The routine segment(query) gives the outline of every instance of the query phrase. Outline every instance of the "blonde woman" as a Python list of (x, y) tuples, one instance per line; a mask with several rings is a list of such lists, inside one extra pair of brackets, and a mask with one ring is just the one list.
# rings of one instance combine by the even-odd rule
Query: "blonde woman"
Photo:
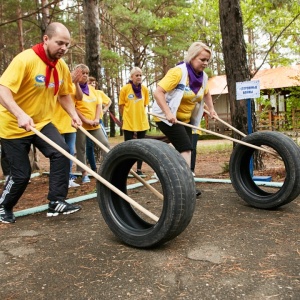
[[(130, 79), (128, 83), (121, 88), (119, 98), (119, 112), (122, 117), (123, 121), (122, 127), (124, 134), (124, 141), (130, 140), (134, 138), (134, 133), (136, 132), (137, 139), (145, 138), (146, 132), (149, 128), (149, 124), (148, 119), (145, 108), (149, 103), (149, 92), (147, 87), (141, 84), (142, 82), (142, 71), (139, 67), (134, 67), (130, 73)], [(140, 159), (137, 163), (137, 174), (142, 177), (146, 177), (145, 176), (142, 171), (142, 162)]]
[[(112, 102), (108, 96), (101, 90), (98, 90), (98, 86), (96, 80), (96, 78), (90, 76), (88, 82), (88, 84), (94, 87), (95, 88), (98, 95), (101, 99), (102, 103), (102, 115), (100, 115), (100, 125), (103, 132), (106, 137), (107, 138), (108, 138), (102, 118), (103, 118), (103, 116), (108, 110)], [(90, 166), (90, 167), (93, 171), (97, 171), (96, 159), (95, 156), (94, 147), (94, 143), (88, 136), (86, 139), (86, 157)]]
[[(83, 95), (82, 100), (75, 99), (75, 104), (76, 110), (82, 122), (82, 127), (88, 131), (92, 135), (108, 148), (109, 148), (109, 144), (107, 139), (104, 134), (99, 124), (100, 117), (102, 113), (102, 103), (101, 98), (93, 86), (88, 85), (89, 71), (89, 67), (83, 64), (79, 64), (75, 68), (80, 68), (82, 71), (82, 75), (79, 84), (81, 88)], [(86, 135), (82, 131), (78, 130), (76, 137), (76, 151), (77, 157), (82, 163), (86, 164)], [(82, 167), (77, 166), (77, 171), (82, 171), (82, 183), (86, 183), (90, 182), (87, 172), (81, 168)], [(101, 150), (103, 153), (104, 157), (106, 153)]]
[[(153, 106), (153, 113), (166, 117), (167, 121), (155, 118), (158, 127), (168, 138), (175, 148), (183, 157), (189, 166), (191, 166), (192, 136), (192, 128), (177, 123), (177, 120), (189, 124), (199, 126), (203, 113), (203, 105), (206, 104), (212, 118), (218, 115), (214, 109), (213, 101), (208, 88), (208, 77), (204, 70), (208, 65), (211, 58), (211, 49), (205, 44), (199, 41), (193, 43), (189, 48), (184, 61), (168, 71), (164, 78), (158, 84), (157, 88), (154, 93), (154, 97), (156, 101)], [(197, 195), (202, 194), (198, 190)]]

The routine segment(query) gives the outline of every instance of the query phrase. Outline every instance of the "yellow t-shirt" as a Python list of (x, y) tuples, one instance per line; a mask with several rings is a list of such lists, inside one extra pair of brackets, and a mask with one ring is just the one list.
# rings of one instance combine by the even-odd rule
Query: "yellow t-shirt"
[[(204, 95), (208, 93), (208, 86), (204, 87), (202, 86), (199, 91), (197, 95), (190, 89), (189, 85), (188, 76), (187, 77), (187, 82), (184, 91), (182, 99), (177, 111), (176, 118), (182, 122), (189, 123), (191, 118), (192, 112), (194, 110), (196, 103), (201, 102), (204, 96)], [(158, 84), (161, 87), (167, 92), (169, 92), (175, 89), (181, 80), (182, 75), (182, 71), (179, 67), (175, 67), (170, 69), (165, 76)], [(156, 121), (162, 121), (156, 118)]]
[[(83, 93), (83, 99), (81, 100), (76, 100), (75, 95), (74, 93), (72, 96), (75, 101), (75, 106), (78, 111), (88, 119), (90, 120), (94, 120), (95, 118), (96, 110), (98, 105), (102, 105), (102, 103), (101, 98), (97, 92), (94, 87), (89, 85), (89, 95), (87, 95)], [(83, 121), (82, 127), (87, 130), (94, 130), (100, 128), (100, 126), (93, 126), (89, 125), (84, 122)]]
[(146, 86), (142, 85), (141, 94), (142, 92), (142, 98), (138, 99), (134, 93), (131, 84), (128, 83), (121, 88), (119, 98), (119, 105), (124, 105), (123, 116), (122, 115), (123, 123), (122, 129), (130, 131), (144, 131), (149, 129), (149, 124), (145, 108), (149, 103), (149, 92)]
[[(101, 101), (103, 105), (105, 105), (109, 103), (111, 101), (109, 97), (101, 90), (96, 90), (96, 92), (99, 98), (100, 96), (101, 100)], [(103, 111), (100, 115), (100, 119), (102, 119), (103, 115)]]
[(102, 104), (106, 105), (107, 104), (111, 101), (109, 97), (101, 90), (96, 90), (99, 94), (102, 100)]
[[(16, 102), (21, 109), (33, 119), (37, 130), (41, 130), (44, 126), (52, 121), (53, 115), (56, 107), (57, 95), (66, 95), (72, 93), (72, 79), (68, 67), (61, 58), (56, 65), (60, 83), (58, 94), (54, 96), (54, 87), (53, 70), (48, 88), (45, 87), (46, 64), (38, 57), (32, 49), (28, 49), (17, 55), (12, 61), (0, 79), (0, 84), (10, 89)], [(1, 119), (0, 134), (1, 138), (9, 139), (20, 138), (35, 134), (31, 131), (27, 132), (23, 128), (19, 128), (16, 117), (0, 104), (0, 121)]]
[(75, 129), (72, 125), (71, 118), (67, 112), (63, 109), (59, 102), (60, 101), (57, 101), (54, 115), (52, 121), (52, 122), (56, 127), (61, 134), (76, 132), (76, 127)]

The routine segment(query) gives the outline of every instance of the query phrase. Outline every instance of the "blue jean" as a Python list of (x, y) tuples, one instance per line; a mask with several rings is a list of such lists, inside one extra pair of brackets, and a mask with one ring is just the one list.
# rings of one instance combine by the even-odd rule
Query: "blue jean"
[[(95, 157), (94, 148), (94, 144), (92, 140), (90, 138), (86, 137), (86, 156), (87, 160), (90, 165), (90, 168), (95, 171), (97, 170), (96, 162)], [(105, 130), (104, 124), (102, 120), (99, 121), (102, 131), (106, 138), (108, 138), (108, 137)]]
[(94, 144), (92, 140), (88, 137), (86, 137), (86, 157), (88, 161), (89, 165), (90, 163), (90, 168), (95, 171), (96, 171), (97, 167), (96, 168), (96, 163), (94, 151)]
[[(76, 133), (77, 132), (71, 132), (73, 133), (68, 133), (62, 134), (63, 137), (67, 145), (69, 146), (70, 152), (71, 155), (74, 156), (75, 152)], [(71, 159), (70, 162), (70, 170), (69, 177), (71, 180), (73, 176), (72, 173), (72, 167), (73, 163)]]
[[(86, 165), (86, 142), (87, 138), (86, 135), (79, 130), (80, 131), (77, 131), (76, 141), (77, 159)], [(100, 127), (93, 130), (87, 130), (88, 132), (108, 149), (110, 148), (108, 141), (101, 128)], [(81, 167), (77, 165), (77, 171), (84, 171)], [(101, 149), (102, 154), (104, 158), (107, 152)], [(91, 165), (91, 161), (89, 161), (90, 165)], [(90, 168), (95, 167), (95, 166), (90, 166), (92, 167)]]

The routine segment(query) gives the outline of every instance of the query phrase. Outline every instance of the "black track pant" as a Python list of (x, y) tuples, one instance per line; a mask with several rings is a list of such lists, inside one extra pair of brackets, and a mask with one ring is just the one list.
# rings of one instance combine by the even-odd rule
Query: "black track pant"
[(9, 175), (10, 170), (9, 165), (9, 163), (6, 158), (5, 153), (2, 146), (1, 147), (1, 166), (4, 177), (5, 176)]
[(166, 136), (172, 144), (176, 150), (180, 153), (187, 151), (192, 151), (193, 147), (192, 146), (192, 129), (189, 127), (177, 123), (170, 126), (167, 124), (161, 121), (160, 121), (156, 123), (158, 127)]
[[(31, 143), (38, 148), (44, 156), (50, 159), (49, 191), (47, 198), (50, 201), (63, 200), (66, 198), (68, 191), (69, 169), (69, 159), (35, 134), (30, 136), (18, 139), (1, 139), (1, 144), (4, 150), (10, 169), (9, 179), (4, 187), (0, 200), (0, 204), (9, 209), (11, 209), (15, 206), (25, 190), (29, 181), (31, 174), (31, 168), (28, 154), (29, 154)], [(69, 153), (69, 149), (62, 136), (53, 124), (49, 123), (40, 131), (46, 136)]]
[[(124, 136), (124, 141), (130, 140), (134, 138), (134, 134), (135, 132), (133, 131), (123, 130)], [(146, 132), (147, 131), (137, 131), (136, 134), (136, 138), (139, 139), (145, 138)], [(138, 160), (137, 163), (137, 169), (140, 170), (141, 170), (142, 166), (142, 160)]]

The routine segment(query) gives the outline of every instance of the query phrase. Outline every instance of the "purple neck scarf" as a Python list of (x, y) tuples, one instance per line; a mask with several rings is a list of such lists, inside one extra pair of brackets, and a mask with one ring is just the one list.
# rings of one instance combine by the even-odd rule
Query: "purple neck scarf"
[(129, 80), (128, 84), (129, 83), (130, 83), (135, 94), (138, 99), (141, 99), (142, 97), (141, 88), (141, 84), (138, 84), (138, 86), (135, 85), (132, 80)]
[[(189, 85), (192, 91), (197, 95), (199, 91), (202, 86), (203, 82), (203, 72), (202, 70), (199, 74), (195, 73), (195, 72), (192, 66), (188, 63), (186, 63), (187, 68), (188, 72), (189, 80)], [(177, 65), (183, 64), (185, 62), (179, 62)]]
[(85, 84), (79, 84), (81, 89), (84, 94), (89, 95), (89, 90), (88, 83), (83, 83)]
[(199, 91), (202, 86), (203, 80), (203, 71), (202, 71), (198, 74), (196, 73), (190, 64), (186, 63), (187, 68), (189, 77), (189, 85), (192, 91), (197, 95)]

